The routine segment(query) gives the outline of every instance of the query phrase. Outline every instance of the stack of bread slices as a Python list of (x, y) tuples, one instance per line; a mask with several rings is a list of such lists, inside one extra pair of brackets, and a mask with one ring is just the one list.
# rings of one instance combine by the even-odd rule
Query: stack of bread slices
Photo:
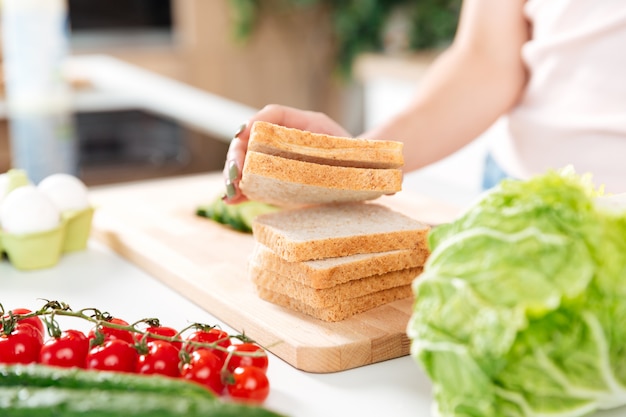
[(241, 186), (248, 198), (280, 205), (287, 208), (276, 212), (258, 216), (252, 224), (256, 247), (249, 260), (249, 273), (259, 297), (273, 303), (328, 322), (339, 321), (394, 301), (412, 296), (411, 283), (418, 277), (429, 254), (427, 243), (428, 226), (372, 200), (401, 190), (402, 147), (400, 142), (366, 140), (334, 137), (297, 130), (257, 121), (253, 126), (242, 177)]

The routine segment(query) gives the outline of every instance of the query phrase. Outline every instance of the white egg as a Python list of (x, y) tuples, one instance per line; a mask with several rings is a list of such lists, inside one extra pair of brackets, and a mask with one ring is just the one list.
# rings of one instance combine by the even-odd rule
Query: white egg
[(88, 192), (86, 185), (76, 177), (68, 174), (53, 174), (45, 178), (38, 184), (37, 188), (47, 195), (50, 199), (61, 211), (72, 210), (82, 210), (89, 207)]
[(0, 225), (4, 231), (13, 234), (25, 234), (41, 232), (51, 230), (59, 226), (61, 219), (60, 211), (50, 199), (33, 185), (28, 185), (17, 188), (7, 195), (0, 206)]

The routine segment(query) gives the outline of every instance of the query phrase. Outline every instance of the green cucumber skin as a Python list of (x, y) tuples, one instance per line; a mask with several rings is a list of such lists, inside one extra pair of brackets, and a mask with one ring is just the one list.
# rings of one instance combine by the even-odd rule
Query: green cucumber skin
[(243, 404), (226, 402), (162, 393), (130, 392), (89, 389), (79, 389), (48, 387), (0, 387), (0, 414), (5, 417), (156, 417), (281, 417), (277, 414), (262, 408)]
[(251, 233), (253, 220), (258, 215), (278, 210), (278, 208), (268, 204), (255, 201), (247, 201), (233, 205), (226, 204), (221, 198), (217, 198), (209, 204), (199, 207), (196, 211), (196, 215), (211, 219), (221, 224), (228, 226), (237, 231), (245, 233)]
[(148, 376), (110, 372), (50, 367), (43, 365), (32, 364), (30, 365), (0, 365), (0, 416), (5, 417), (115, 417), (119, 416), (136, 417), (184, 417), (240, 416), (245, 417), (280, 417), (280, 415), (261, 407), (223, 401), (201, 386), (182, 380), (152, 375)]
[(215, 394), (199, 385), (182, 379), (175, 379), (157, 375), (150, 376), (115, 372), (109, 372), (93, 371), (75, 368), (60, 368), (35, 364), (28, 365), (0, 365), (0, 386), (20, 386), (70, 388), (75, 389), (87, 389), (94, 388), (106, 390), (116, 390), (138, 392), (165, 392), (182, 395), (192, 395), (215, 399)]

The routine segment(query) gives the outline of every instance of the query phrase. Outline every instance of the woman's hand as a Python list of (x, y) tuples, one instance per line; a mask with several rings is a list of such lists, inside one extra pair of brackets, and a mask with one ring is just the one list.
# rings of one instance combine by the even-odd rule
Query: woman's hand
[(254, 122), (262, 121), (297, 129), (334, 136), (348, 137), (352, 136), (346, 130), (324, 113), (302, 110), (290, 107), (272, 104), (266, 106), (250, 119), (246, 124), (242, 125), (231, 142), (227, 154), (223, 173), (226, 189), (225, 202), (231, 204), (239, 203), (246, 200), (239, 187), (251, 128)]

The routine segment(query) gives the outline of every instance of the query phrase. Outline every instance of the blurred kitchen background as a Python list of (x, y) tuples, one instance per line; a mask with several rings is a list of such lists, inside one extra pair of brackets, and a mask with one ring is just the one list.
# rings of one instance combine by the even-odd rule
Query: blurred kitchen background
[[(431, 62), (451, 40), (457, 23), (460, 0), (151, 0), (0, 0), (2, 17), (2, 100), (0, 104), (0, 172), (6, 171), (26, 154), (45, 151), (44, 161), (53, 161), (55, 153), (70, 152), (66, 164), (75, 164), (76, 174), (91, 185), (221, 170), (230, 137), (251, 113), (271, 102), (324, 112), (342, 123), (355, 135), (391, 116), (405, 104)], [(480, 138), (463, 150), (441, 162), (406, 176), (405, 187), (462, 203), (472, 198), (478, 191), (486, 138)], [(41, 142), (54, 140), (55, 135), (70, 143), (69, 148), (48, 148)], [(39, 87), (32, 81), (46, 71), (45, 83), (65, 82), (66, 90), (56, 85)], [(44, 129), (53, 131), (47, 139), (32, 139)], [(33, 105), (34, 97), (47, 97), (47, 105)], [(51, 125), (40, 121), (52, 114), (55, 122)], [(63, 31), (58, 28), (59, 16), (65, 16)], [(23, 127), (37, 119), (38, 129)], [(62, 71), (54, 66), (62, 59)], [(65, 110), (69, 118), (58, 117)]]

